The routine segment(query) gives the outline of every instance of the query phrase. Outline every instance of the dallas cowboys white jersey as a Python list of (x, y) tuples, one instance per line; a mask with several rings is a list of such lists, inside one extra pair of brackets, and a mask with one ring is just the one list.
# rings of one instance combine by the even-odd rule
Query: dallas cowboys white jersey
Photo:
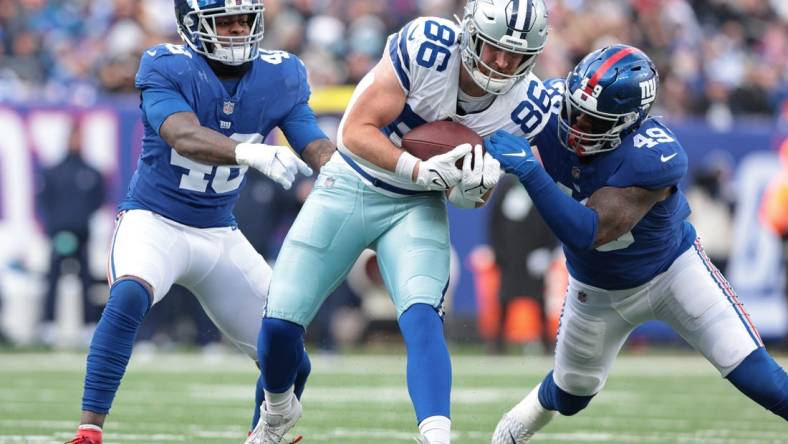
[[(449, 20), (433, 17), (421, 17), (407, 24), (397, 33), (388, 37), (387, 51), (401, 86), (407, 97), (405, 106), (400, 115), (381, 130), (388, 136), (394, 145), (400, 146), (403, 135), (424, 123), (442, 120), (451, 120), (465, 125), (483, 137), (501, 129), (530, 138), (539, 133), (548, 120), (553, 101), (540, 80), (533, 74), (528, 75), (506, 94), (495, 97), (491, 105), (482, 111), (467, 113), (458, 112), (457, 105), (460, 71), (463, 67), (460, 48), (460, 28)], [(367, 183), (380, 181), (392, 187), (376, 187), (383, 193), (395, 195), (408, 195), (407, 191), (424, 191), (410, 181), (398, 177), (392, 172), (377, 166), (353, 154), (341, 141), (341, 128), (338, 148), (343, 157)], [(365, 88), (360, 84), (351, 100), (351, 107), (355, 97)]]

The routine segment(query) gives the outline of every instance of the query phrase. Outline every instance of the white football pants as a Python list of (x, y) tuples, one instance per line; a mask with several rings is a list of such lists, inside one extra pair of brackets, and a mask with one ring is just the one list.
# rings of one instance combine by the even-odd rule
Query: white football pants
[(194, 294), (210, 318), (221, 331), (246, 354), (256, 360), (256, 343), (272, 269), (238, 229), (230, 227), (210, 228), (195, 228), (178, 223), (157, 214), (143, 210), (131, 210), (118, 215), (115, 231), (108, 259), (108, 279), (111, 285), (122, 276), (135, 276), (142, 279), (153, 287), (154, 304), (161, 300), (173, 284), (182, 285)]
[(598, 393), (604, 385), (613, 362), (629, 335), (636, 326), (648, 320), (660, 320), (666, 322), (694, 348), (704, 355), (724, 377), (755, 349), (763, 345), (758, 333), (730, 285), (702, 250), (700, 241), (696, 240), (695, 244), (677, 258), (668, 270), (642, 286), (633, 289), (610, 291), (586, 285), (570, 277), (569, 287), (558, 333), (553, 378), (560, 388), (573, 395), (586, 396)]

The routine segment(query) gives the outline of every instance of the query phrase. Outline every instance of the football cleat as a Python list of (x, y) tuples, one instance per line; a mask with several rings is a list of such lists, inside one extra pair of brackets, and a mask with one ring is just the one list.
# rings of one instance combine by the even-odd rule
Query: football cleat
[(102, 433), (101, 429), (95, 426), (83, 425), (78, 429), (75, 437), (71, 440), (64, 444), (102, 444)]
[(298, 436), (291, 441), (286, 441), (285, 436), (294, 426), (300, 418), (302, 414), (302, 408), (300, 403), (297, 398), (293, 395), (291, 402), (290, 410), (286, 414), (274, 413), (268, 411), (266, 401), (261, 407), (261, 412), (260, 419), (254, 429), (246, 440), (245, 444), (280, 444), (285, 443), (294, 444), (300, 442), (302, 437)]
[(79, 435), (64, 444), (101, 444), (101, 441), (95, 441), (90, 438), (83, 435)]
[(522, 444), (528, 442), (535, 432), (529, 431), (525, 424), (518, 421), (510, 414), (506, 414), (499, 422), (497, 425), (492, 438), (491, 444)]

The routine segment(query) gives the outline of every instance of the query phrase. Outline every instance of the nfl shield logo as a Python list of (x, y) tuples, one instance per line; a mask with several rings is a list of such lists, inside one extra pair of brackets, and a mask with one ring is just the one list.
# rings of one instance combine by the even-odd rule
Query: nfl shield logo
[(229, 115), (233, 113), (234, 111), (234, 103), (230, 101), (226, 101), (223, 106), (223, 110), (224, 114)]
[(580, 291), (577, 296), (580, 303), (586, 303), (588, 297), (586, 293), (582, 291)]
[(580, 168), (576, 166), (573, 166), (571, 170), (571, 174), (574, 179), (579, 179), (581, 172)]

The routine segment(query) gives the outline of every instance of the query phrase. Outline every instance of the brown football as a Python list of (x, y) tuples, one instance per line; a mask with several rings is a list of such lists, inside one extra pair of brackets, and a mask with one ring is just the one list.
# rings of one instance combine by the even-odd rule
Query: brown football
[[(401, 145), (403, 149), (421, 160), (426, 160), (434, 156), (445, 153), (464, 143), (469, 143), (473, 146), (479, 144), (483, 145), (483, 139), (473, 130), (459, 123), (451, 121), (434, 121), (417, 127), (404, 135)], [(457, 163), (458, 168), (462, 167), (463, 159), (459, 159)]]

